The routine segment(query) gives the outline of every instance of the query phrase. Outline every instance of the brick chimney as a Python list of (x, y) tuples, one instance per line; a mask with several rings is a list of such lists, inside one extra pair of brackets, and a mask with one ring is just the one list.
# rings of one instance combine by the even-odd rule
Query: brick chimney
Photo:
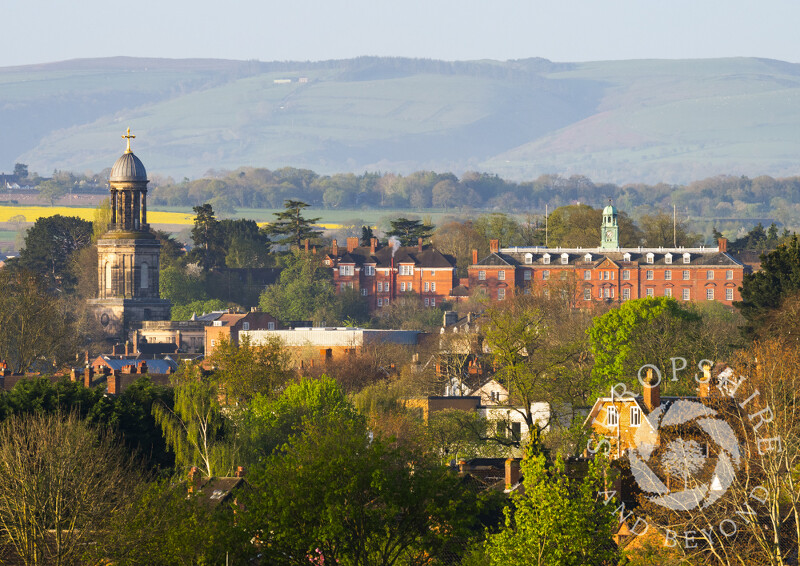
[(376, 252), (378, 240), (374, 237), (373, 236), (370, 240), (370, 253), (373, 254)]
[(477, 249), (473, 249), (472, 252), (472, 264), (475, 265), (478, 263), (478, 253)]
[(147, 373), (148, 371), (148, 365), (145, 363), (147, 362), (143, 360), (139, 362), (138, 367), (138, 373), (143, 374)]
[(505, 488), (509, 490), (520, 481), (521, 476), (520, 469), (520, 464), (519, 460), (512, 458), (508, 458), (505, 462)]
[(202, 485), (202, 475), (198, 467), (194, 466), (190, 468), (188, 476), (188, 493), (198, 493)]
[(245, 471), (244, 467), (240, 466), (238, 466), (234, 477), (241, 478), (245, 477)]
[(645, 385), (643, 389), (643, 401), (648, 413), (653, 411), (660, 406), (660, 384), (656, 383), (652, 368), (648, 368), (646, 374)]
[(309, 251), (309, 247), (310, 243), (309, 239), (305, 239), (304, 242), (304, 249), (307, 254)]
[(424, 238), (420, 237), (418, 239), (418, 251), (421, 252), (423, 251), (423, 239)]
[(338, 243), (336, 239), (333, 239), (332, 242), (331, 250), (331, 254), (334, 256), (338, 256), (339, 251), (338, 247)]
[(92, 381), (94, 370), (90, 365), (84, 369), (84, 377), (83, 384), (85, 388), (92, 388)]
[(348, 237), (346, 241), (347, 243), (347, 249), (348, 253), (352, 252), (354, 250), (358, 247), (358, 243), (359, 241), (357, 237)]
[(490, 242), (490, 251), (493, 253), (498, 253), (500, 247), (499, 243), (499, 239), (491, 239)]
[(72, 368), (70, 372), (70, 381), (73, 382), (77, 382), (78, 380), (79, 370)]
[(719, 238), (718, 240), (719, 252), (723, 253), (727, 252), (727, 248), (728, 240), (725, 238)]
[(107, 377), (107, 393), (111, 395), (115, 395), (121, 392), (121, 380), (119, 371), (114, 370), (112, 374)]
[(466, 460), (462, 459), (458, 462), (459, 473), (465, 473), (467, 470), (467, 464)]
[(706, 398), (710, 397), (712, 384), (711, 366), (707, 364), (703, 364), (703, 381), (698, 383), (698, 396), (701, 398)]

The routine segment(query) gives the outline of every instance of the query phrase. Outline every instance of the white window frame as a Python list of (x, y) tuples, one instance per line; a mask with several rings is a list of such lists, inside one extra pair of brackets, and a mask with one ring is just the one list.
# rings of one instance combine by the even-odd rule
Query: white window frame
[(481, 281), (485, 281), (486, 279), (486, 271), (482, 270), (481, 269), (478, 273), (478, 280)]
[(523, 279), (526, 281), (530, 281), (532, 278), (532, 270), (526, 269), (523, 274)]
[(706, 289), (706, 299), (709, 300), (714, 300), (714, 288), (712, 287)]
[(591, 270), (584, 270), (584, 280), (591, 280)]
[(623, 270), (622, 275), (622, 279), (625, 280), (630, 280), (630, 270)]
[(666, 288), (665, 289), (665, 297), (672, 297), (672, 288), (668, 287)]
[(606, 406), (606, 426), (613, 427), (618, 426), (619, 422), (619, 412), (617, 408), (612, 405)]
[(683, 289), (682, 290), (682, 300), (687, 301), (691, 300), (691, 291), (689, 288), (685, 288)]
[(683, 263), (685, 264), (689, 264), (691, 260), (691, 254), (687, 252), (683, 254)]
[(498, 273), (498, 280), (504, 281), (505, 279), (505, 270), (499, 270)]
[(654, 297), (654, 288), (650, 287), (646, 288), (646, 297)]
[(629, 412), (629, 421), (631, 427), (639, 427), (641, 424), (641, 418), (642, 414), (641, 409), (635, 405), (630, 407)]
[(684, 270), (682, 273), (682, 280), (690, 280), (690, 271), (688, 270)]
[(568, 264), (569, 260), (569, 256), (568, 253), (562, 253), (561, 256), (561, 264), (565, 264), (564, 265)]
[(504, 300), (505, 298), (505, 289), (503, 288), (501, 288), (497, 290), (497, 296), (498, 300)]
[(670, 270), (665, 270), (664, 273), (664, 279), (667, 280), (671, 280), (672, 278), (672, 271)]
[(653, 264), (654, 262), (654, 254), (652, 253), (647, 253), (646, 256), (646, 263), (649, 264)]
[(652, 281), (653, 279), (654, 281), (654, 270), (647, 270), (646, 273), (646, 280)]
[(375, 267), (371, 265), (367, 265), (369, 266), (365, 266), (365, 276), (374, 276), (375, 274)]
[(671, 253), (668, 253), (664, 256), (665, 264), (672, 264), (672, 257), (673, 257)]
[(727, 270), (726, 273), (726, 280), (733, 280), (734, 276), (734, 274), (733, 270)]
[(628, 288), (623, 288), (622, 291), (622, 299), (625, 300), (630, 300), (630, 289)]
[(243, 331), (248, 331), (250, 330), (250, 326), (249, 322), (246, 321), (242, 323), (242, 327)]
[(543, 265), (544, 264), (550, 264), (550, 259), (551, 257), (549, 253), (547, 253), (542, 256)]
[(542, 272), (542, 276), (543, 280), (549, 280), (550, 278), (550, 271), (548, 270), (543, 270)]
[(533, 255), (530, 253), (526, 253), (524, 257), (524, 263), (527, 264), (532, 264), (533, 262)]
[(726, 300), (728, 301), (732, 301), (734, 300), (733, 289), (731, 288), (727, 288), (726, 291)]
[(404, 276), (413, 275), (414, 270), (414, 266), (413, 265), (405, 264), (401, 264), (399, 267), (399, 274)]
[(584, 287), (584, 292), (583, 296), (584, 300), (591, 300), (591, 288), (587, 287), (585, 289)]
[(707, 280), (713, 280), (714, 278), (714, 271), (712, 270), (707, 270), (707, 275), (706, 273)]

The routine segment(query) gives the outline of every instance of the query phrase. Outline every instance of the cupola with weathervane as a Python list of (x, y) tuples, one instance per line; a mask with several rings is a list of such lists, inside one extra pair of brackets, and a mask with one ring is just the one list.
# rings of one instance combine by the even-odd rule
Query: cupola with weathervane
[(610, 204), (604, 208), (602, 212), (601, 241), (600, 249), (619, 249), (619, 237), (618, 216), (617, 209)]
[(107, 232), (101, 236), (97, 243), (98, 263), (98, 298), (90, 301), (104, 330), (111, 337), (122, 338), (140, 326), (143, 320), (169, 320), (170, 302), (159, 297), (159, 268), (160, 242), (150, 230), (147, 220), (147, 175), (143, 162), (131, 151), (131, 140), (135, 138), (128, 127), (127, 134), (122, 136), (127, 142), (126, 150), (114, 163), (109, 178), (111, 218)]

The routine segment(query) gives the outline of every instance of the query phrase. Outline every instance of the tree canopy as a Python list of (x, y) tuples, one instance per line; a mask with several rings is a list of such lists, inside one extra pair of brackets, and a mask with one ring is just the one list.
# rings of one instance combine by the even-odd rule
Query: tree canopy
[(276, 244), (301, 247), (306, 239), (312, 240), (318, 237), (320, 232), (313, 228), (313, 224), (319, 221), (319, 218), (305, 218), (302, 211), (310, 205), (299, 200), (287, 199), (284, 203), (284, 210), (274, 214), (276, 220), (267, 226), (266, 231)]

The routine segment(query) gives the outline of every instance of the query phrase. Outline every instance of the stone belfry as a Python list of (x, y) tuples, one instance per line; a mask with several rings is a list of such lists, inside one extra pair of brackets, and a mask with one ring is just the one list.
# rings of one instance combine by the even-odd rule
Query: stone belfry
[(111, 198), (111, 222), (106, 233), (98, 240), (98, 298), (90, 301), (101, 324), (107, 334), (112, 337), (125, 338), (132, 331), (140, 327), (143, 320), (170, 320), (170, 301), (159, 298), (159, 268), (160, 242), (150, 230), (147, 220), (146, 198), (148, 182), (145, 167), (131, 150), (131, 139), (135, 138), (128, 127), (127, 134), (121, 137), (127, 140), (127, 150), (114, 164), (109, 179)]

